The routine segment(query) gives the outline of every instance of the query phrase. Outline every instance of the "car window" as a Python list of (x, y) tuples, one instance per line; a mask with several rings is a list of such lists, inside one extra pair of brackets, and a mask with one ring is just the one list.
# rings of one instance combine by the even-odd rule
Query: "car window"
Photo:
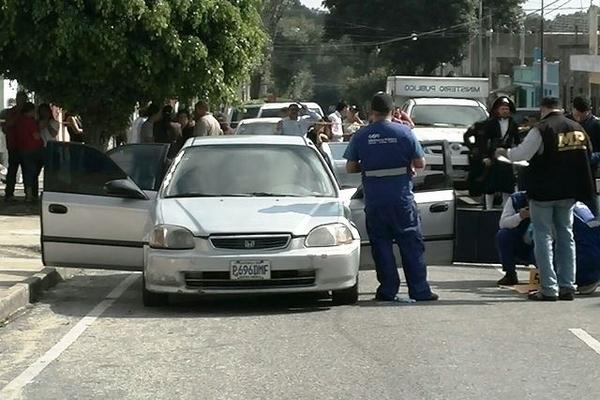
[(121, 146), (111, 150), (106, 154), (143, 190), (149, 190), (156, 191), (160, 186), (164, 173), (166, 158), (169, 146), (161, 144), (138, 144), (134, 145)]
[[(414, 192), (423, 192), (448, 189), (452, 188), (452, 182), (451, 178), (448, 174), (448, 154), (445, 153), (445, 146), (443, 142), (423, 142), (422, 146), (425, 153), (426, 167), (424, 170), (418, 171), (417, 175), (413, 178)], [(350, 174), (346, 172), (346, 161), (343, 157), (345, 151), (349, 143), (329, 143), (332, 154), (334, 167), (334, 172), (342, 188), (358, 187), (361, 183), (361, 174)]]
[(277, 123), (267, 123), (255, 122), (257, 123), (245, 124), (243, 123), (239, 125), (237, 129), (236, 134), (241, 135), (275, 135), (277, 127)]
[(238, 122), (244, 119), (256, 118), (261, 108), (260, 104), (255, 106), (247, 106), (244, 108), (238, 109), (234, 109), (232, 115), (231, 122)]
[[(283, 107), (281, 108), (263, 108), (260, 114), (261, 114), (261, 118), (275, 118), (282, 117), (282, 113), (281, 110)], [(321, 110), (317, 108), (309, 108), (309, 110), (316, 113), (321, 116), (322, 116)]]
[(475, 106), (436, 105), (415, 105), (411, 112), (411, 117), (417, 126), (439, 126), (462, 127), (468, 127), (479, 121), (484, 120), (488, 117), (482, 108)]
[(337, 195), (334, 183), (327, 171), (327, 167), (318, 156), (316, 150), (310, 147), (294, 145), (211, 145), (186, 148), (176, 159), (165, 179), (164, 197), (240, 196), (325, 197), (333, 197)]
[(105, 184), (112, 180), (127, 179), (127, 174), (112, 160), (105, 154), (94, 148), (82, 144), (54, 142), (49, 142), (47, 148), (47, 157), (44, 172), (44, 190), (49, 192), (70, 193), (89, 195), (106, 195)]

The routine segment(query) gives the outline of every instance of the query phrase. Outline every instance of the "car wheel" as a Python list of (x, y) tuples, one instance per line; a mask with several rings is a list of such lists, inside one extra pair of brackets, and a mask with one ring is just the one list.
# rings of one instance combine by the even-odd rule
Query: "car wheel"
[(332, 300), (335, 305), (352, 305), (358, 302), (359, 291), (358, 286), (359, 284), (357, 276), (356, 284), (350, 288), (334, 291), (332, 291)]
[(142, 293), (143, 305), (146, 307), (157, 307), (161, 306), (168, 305), (168, 294), (162, 293), (158, 293), (152, 292), (146, 289), (145, 280), (144, 278), (143, 282)]

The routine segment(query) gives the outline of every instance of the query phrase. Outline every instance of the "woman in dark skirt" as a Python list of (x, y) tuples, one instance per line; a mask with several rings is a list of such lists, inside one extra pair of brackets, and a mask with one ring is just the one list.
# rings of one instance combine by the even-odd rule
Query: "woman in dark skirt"
[(506, 163), (496, 160), (494, 155), (497, 148), (511, 148), (517, 146), (521, 141), (518, 125), (512, 117), (516, 110), (513, 102), (507, 97), (499, 97), (492, 106), (489, 120), (485, 123), (483, 134), (485, 139), (487, 154), (483, 161), (485, 168), (485, 182), (484, 186), (486, 210), (493, 208), (493, 202), (496, 193), (503, 193), (503, 204), (515, 190), (516, 180), (514, 173), (512, 164)]

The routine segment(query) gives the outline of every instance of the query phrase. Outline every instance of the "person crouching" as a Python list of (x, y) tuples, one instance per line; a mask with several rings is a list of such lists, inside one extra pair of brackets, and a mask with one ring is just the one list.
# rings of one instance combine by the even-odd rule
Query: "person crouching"
[(503, 286), (517, 285), (519, 283), (516, 270), (517, 261), (524, 264), (530, 264), (534, 263), (534, 247), (531, 234), (530, 225), (530, 216), (527, 196), (525, 192), (518, 192), (513, 194), (505, 204), (500, 221), (500, 229), (496, 236), (497, 247), (505, 276), (498, 281), (498, 285)]

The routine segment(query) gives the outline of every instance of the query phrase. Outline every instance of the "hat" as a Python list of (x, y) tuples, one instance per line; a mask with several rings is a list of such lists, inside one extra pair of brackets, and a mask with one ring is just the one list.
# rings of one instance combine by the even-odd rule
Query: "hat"
[(543, 98), (540, 104), (542, 108), (543, 107), (550, 109), (556, 109), (560, 107), (560, 102), (558, 98), (554, 97), (546, 97), (544, 98)]
[(390, 95), (383, 92), (378, 92), (373, 98), (371, 102), (371, 107), (372, 111), (378, 112), (383, 114), (387, 114), (391, 112), (394, 108), (394, 100)]
[(494, 112), (500, 107), (505, 105), (509, 107), (512, 114), (516, 112), (516, 108), (514, 104), (511, 99), (505, 96), (500, 96), (502, 97), (497, 98), (492, 105), (491, 110), (493, 112)]

